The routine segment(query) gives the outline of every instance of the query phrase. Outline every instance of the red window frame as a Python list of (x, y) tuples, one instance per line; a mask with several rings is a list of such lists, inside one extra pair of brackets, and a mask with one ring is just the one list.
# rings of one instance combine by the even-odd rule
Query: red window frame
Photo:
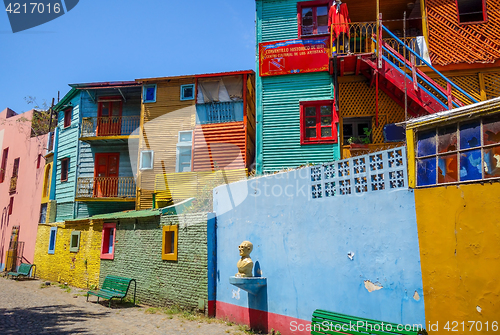
[(315, 36), (328, 35), (328, 33), (322, 34), (317, 34), (317, 25), (316, 7), (323, 6), (327, 5), (327, 13), (329, 13), (330, 8), (333, 4), (333, 0), (319, 0), (315, 1), (297, 2), (297, 11), (298, 33), (298, 38), (302, 38), (302, 9), (304, 8), (313, 7), (313, 18), (314, 30), (316, 33), (309, 35), (304, 36)]
[[(300, 130), (301, 134), (300, 138), (301, 142), (301, 145), (310, 144), (325, 144), (338, 143), (338, 135), (337, 124), (339, 121), (337, 112), (335, 108), (334, 99), (330, 100), (310, 101), (300, 102)], [(306, 136), (306, 129), (311, 127), (306, 127), (306, 107), (316, 107), (316, 137), (312, 138)], [(331, 105), (332, 109), (332, 124), (329, 126), (321, 126), (321, 115), (320, 106)], [(321, 128), (325, 128), (327, 127), (331, 127), (332, 133), (330, 137), (321, 137)]]
[[(114, 255), (116, 244), (116, 223), (104, 223), (102, 232), (101, 251), (100, 258), (103, 259), (114, 259)], [(113, 241), (111, 253), (109, 251), (110, 246), (109, 244), (111, 231), (113, 231)]]
[(72, 108), (71, 107), (64, 110), (64, 128), (70, 127), (71, 125), (72, 112)]
[(456, 5), (457, 17), (458, 23), (461, 25), (472, 24), (476, 24), (485, 23), (488, 21), (487, 12), (486, 0), (481, 0), (482, 2), (483, 16), (483, 20), (481, 21), (473, 21), (461, 22), (460, 19), (460, 14), (458, 4), (458, 0), (454, 0)]
[(64, 158), (62, 159), (61, 160), (61, 182), (64, 182), (68, 180), (69, 164), (69, 158)]
[[(100, 97), (98, 100), (98, 112), (97, 127), (96, 132), (98, 136), (116, 136), (121, 135), (121, 126), (123, 107), (123, 99), (119, 96), (107, 96), (105, 97)], [(110, 103), (109, 108), (108, 115), (102, 115), (103, 105), (105, 103)], [(118, 106), (119, 115), (112, 115), (113, 109), (117, 104)]]
[(0, 174), (0, 183), (4, 183), (3, 182), (5, 179), (7, 165), (8, 155), (9, 148), (5, 148), (3, 151), (1, 167)]

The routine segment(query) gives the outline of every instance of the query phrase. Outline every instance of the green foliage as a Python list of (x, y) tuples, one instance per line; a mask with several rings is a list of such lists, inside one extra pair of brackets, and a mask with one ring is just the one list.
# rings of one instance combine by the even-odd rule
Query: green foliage
[(367, 128), (363, 128), (364, 134), (364, 136), (356, 137), (351, 137), (348, 139), (348, 143), (351, 144), (370, 144), (371, 142), (371, 137), (372, 129)]

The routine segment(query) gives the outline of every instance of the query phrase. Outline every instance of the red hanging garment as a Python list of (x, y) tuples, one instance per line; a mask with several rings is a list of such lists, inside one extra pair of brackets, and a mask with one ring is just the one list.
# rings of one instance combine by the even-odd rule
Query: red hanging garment
[(329, 10), (328, 17), (328, 21), (329, 29), (333, 25), (333, 34), (336, 39), (342, 33), (346, 33), (349, 37), (349, 27), (348, 23), (351, 22), (347, 8), (347, 4), (343, 3), (341, 4), (338, 13), (337, 10), (337, 5), (334, 3)]

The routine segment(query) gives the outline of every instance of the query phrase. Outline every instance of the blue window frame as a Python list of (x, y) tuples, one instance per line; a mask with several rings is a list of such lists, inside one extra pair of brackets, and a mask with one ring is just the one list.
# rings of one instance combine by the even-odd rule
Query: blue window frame
[(48, 254), (54, 254), (55, 250), (56, 240), (57, 231), (57, 227), (52, 227), (50, 230), (49, 246), (48, 250)]
[(188, 100), (194, 100), (195, 94), (195, 85), (193, 84), (189, 84), (185, 85), (181, 85), (180, 95), (180, 99), (181, 101)]
[(143, 102), (146, 103), (151, 103), (156, 102), (156, 95), (157, 85), (155, 84), (152, 84), (148, 85), (144, 85), (143, 90)]

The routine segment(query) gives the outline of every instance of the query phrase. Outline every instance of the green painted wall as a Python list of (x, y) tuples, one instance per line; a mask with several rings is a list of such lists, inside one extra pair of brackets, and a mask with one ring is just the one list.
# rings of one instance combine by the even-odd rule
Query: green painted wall
[[(339, 144), (300, 145), (300, 102), (311, 100), (327, 100), (333, 98), (333, 84), (332, 79), (328, 72), (263, 77), (256, 75), (256, 130), (257, 134), (256, 155), (256, 168), (258, 173), (263, 173), (301, 166), (310, 163), (316, 164), (340, 159), (340, 149)], [(298, 39), (297, 10), (297, 0), (256, 0), (257, 40), (257, 51), (258, 43), (294, 39)], [(257, 57), (257, 73), (259, 73), (259, 66)]]
[[(142, 303), (154, 306), (179, 305), (186, 308), (197, 308), (199, 299), (208, 300), (207, 287), (208, 283), (207, 274), (207, 214), (190, 214), (175, 216), (166, 216), (144, 219), (134, 219), (120, 220), (117, 228), (114, 260), (101, 260), (100, 273), (100, 286), (107, 275), (114, 275), (137, 279), (137, 299)], [(163, 261), (161, 256), (162, 246), (162, 226), (170, 224), (179, 224), (178, 251), (178, 261)], [(133, 297), (133, 289), (131, 295), (129, 290), (129, 297)]]

